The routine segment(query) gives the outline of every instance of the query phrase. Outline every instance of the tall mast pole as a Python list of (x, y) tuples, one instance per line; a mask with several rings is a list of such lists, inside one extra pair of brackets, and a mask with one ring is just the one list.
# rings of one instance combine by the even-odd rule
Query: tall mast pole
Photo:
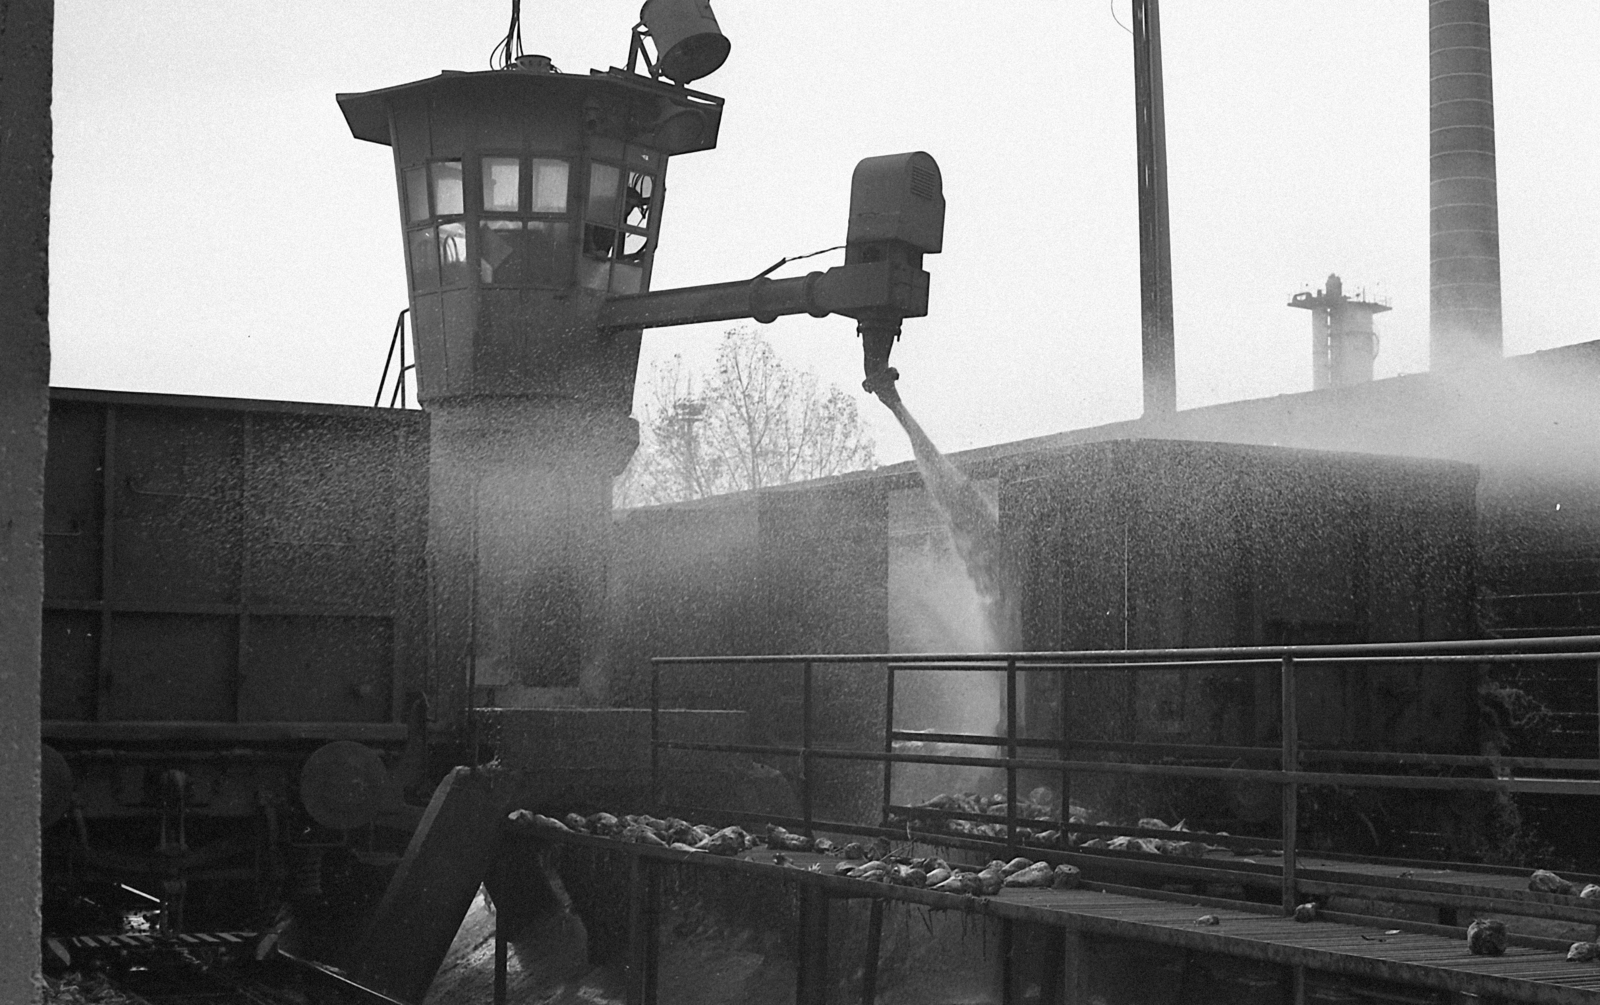
[(1138, 167), (1143, 389), (1145, 415), (1172, 414), (1176, 409), (1174, 336), (1163, 92), (1158, 0), (1132, 0)]

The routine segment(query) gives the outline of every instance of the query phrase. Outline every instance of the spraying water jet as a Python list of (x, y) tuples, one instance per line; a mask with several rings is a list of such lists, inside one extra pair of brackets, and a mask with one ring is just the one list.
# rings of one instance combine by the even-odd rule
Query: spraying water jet
[(956, 550), (972, 582), (985, 603), (993, 637), (1002, 647), (1016, 644), (1014, 592), (1011, 565), (1000, 532), (998, 510), (956, 466), (941, 453), (890, 386), (892, 400), (885, 400), (908, 435), (926, 490), (949, 530)]
[[(1001, 536), (997, 504), (940, 452), (896, 392), (891, 379), (878, 394), (907, 433), (933, 514), (949, 541), (917, 556), (915, 576), (901, 581), (899, 599), (912, 621), (929, 622), (920, 633), (918, 651), (998, 652), (1020, 648), (1021, 632), (1013, 566)], [(938, 733), (959, 732), (999, 735), (1003, 731), (1001, 685), (993, 676), (933, 674), (911, 675), (905, 686), (906, 698), (923, 710), (920, 727)], [(898, 797), (917, 802), (939, 793), (966, 791), (989, 792), (1003, 780), (991, 770), (917, 764), (895, 775)], [(969, 756), (971, 747), (933, 741), (899, 742), (900, 752)]]

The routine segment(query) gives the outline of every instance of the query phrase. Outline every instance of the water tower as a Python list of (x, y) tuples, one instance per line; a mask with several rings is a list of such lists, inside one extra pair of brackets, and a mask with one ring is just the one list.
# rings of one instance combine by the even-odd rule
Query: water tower
[(705, 0), (649, 0), (633, 35), (628, 68), (563, 74), (544, 57), (523, 56), (503, 70), (455, 72), (337, 99), (355, 137), (392, 147), (416, 347), (418, 398), (431, 415), (429, 566), (434, 638), (430, 666), (442, 689), (454, 688), (463, 708), (473, 685), (524, 704), (606, 703), (608, 685), (599, 652), (612, 479), (624, 469), (639, 440), (631, 408), (642, 328), (800, 313), (857, 317), (870, 389), (893, 393), (888, 357), (903, 318), (926, 314), (928, 279), (921, 256), (941, 250), (944, 201), (938, 167), (925, 152), (867, 159), (855, 171), (845, 265), (795, 279), (756, 279), (651, 293), (650, 283), (669, 159), (716, 146), (723, 100), (685, 86), (720, 67), (730, 48)]

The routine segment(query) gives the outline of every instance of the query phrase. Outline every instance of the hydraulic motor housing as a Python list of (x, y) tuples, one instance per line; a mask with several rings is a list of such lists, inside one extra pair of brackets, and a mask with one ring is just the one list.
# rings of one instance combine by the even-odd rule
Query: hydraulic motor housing
[(880, 260), (890, 255), (888, 245), (901, 245), (920, 262), (920, 254), (941, 252), (945, 210), (940, 170), (934, 158), (923, 151), (862, 159), (853, 173), (847, 237), (847, 262)]
[[(882, 263), (917, 286), (920, 301), (926, 302), (927, 275), (921, 268), (923, 255), (941, 251), (945, 208), (941, 174), (934, 158), (923, 151), (867, 158), (859, 162), (853, 174), (845, 257), (846, 266)], [(877, 395), (892, 408), (898, 400), (893, 385), (899, 374), (887, 364), (905, 314), (885, 307), (858, 315), (858, 335), (862, 338), (864, 390)]]

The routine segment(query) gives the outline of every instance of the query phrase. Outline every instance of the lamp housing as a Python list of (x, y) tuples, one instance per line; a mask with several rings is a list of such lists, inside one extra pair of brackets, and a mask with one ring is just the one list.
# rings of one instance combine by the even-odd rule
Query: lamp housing
[(687, 83), (706, 76), (721, 67), (728, 57), (732, 44), (722, 33), (708, 0), (646, 0), (640, 12), (640, 20), (655, 43), (657, 55), (654, 64), (659, 73), (679, 83)]

